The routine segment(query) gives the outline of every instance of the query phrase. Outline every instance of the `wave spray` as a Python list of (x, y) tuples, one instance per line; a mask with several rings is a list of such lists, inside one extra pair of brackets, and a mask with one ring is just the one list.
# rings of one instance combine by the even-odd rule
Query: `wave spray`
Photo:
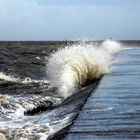
[(95, 46), (91, 44), (87, 44), (83, 43), (77, 45), (67, 46), (64, 48), (62, 48), (51, 54), (48, 60), (47, 67), (47, 73), (50, 80), (58, 89), (58, 94), (65, 99), (73, 94), (78, 91), (78, 89), (88, 81), (90, 81), (101, 78), (104, 74), (109, 72), (109, 68), (113, 59), (113, 56), (121, 50), (120, 44), (119, 43), (114, 41), (107, 40), (103, 42), (98, 46)]

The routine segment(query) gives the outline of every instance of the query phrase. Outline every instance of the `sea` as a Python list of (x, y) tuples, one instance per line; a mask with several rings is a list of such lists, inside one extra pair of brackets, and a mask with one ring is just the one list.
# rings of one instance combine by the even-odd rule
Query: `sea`
[(59, 136), (64, 138), (66, 133), (77, 117), (79, 112), (86, 101), (90, 96), (91, 93), (98, 89), (101, 80), (107, 73), (111, 73), (111, 66), (116, 64), (115, 58), (120, 52), (131, 49), (139, 45), (140, 41), (121, 41), (106, 40), (102, 41), (1, 41), (0, 44), (0, 133), (8, 140), (52, 140)]

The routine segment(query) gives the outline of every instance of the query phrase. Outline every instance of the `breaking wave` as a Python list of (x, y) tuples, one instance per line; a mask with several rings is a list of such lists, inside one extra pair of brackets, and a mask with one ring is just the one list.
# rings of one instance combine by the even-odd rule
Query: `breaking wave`
[(18, 78), (20, 77), (15, 77), (12, 75), (6, 75), (5, 73), (1, 72), (0, 73), (0, 80), (3, 81), (12, 82), (25, 84), (32, 83), (49, 83), (49, 81), (45, 79), (39, 80), (29, 78), (31, 77), (26, 77), (23, 79)]
[(16, 78), (10, 75), (7, 75), (2, 72), (0, 72), (0, 80), (3, 80), (13, 82), (11, 81), (15, 82), (13, 81), (18, 81), (19, 79), (20, 78)]
[(65, 99), (70, 96), (74, 93), (79, 89), (79, 87), (83, 86), (86, 82), (94, 80), (101, 78), (104, 74), (109, 72), (109, 68), (115, 54), (117, 54), (121, 49), (120, 44), (115, 41), (107, 40), (103, 42), (98, 46), (94, 46), (93, 44), (80, 43), (82, 44), (75, 44), (71, 46), (67, 46), (64, 48), (62, 48), (51, 54), (47, 64), (47, 71), (48, 77), (53, 84), (58, 88), (58, 91), (61, 97)]

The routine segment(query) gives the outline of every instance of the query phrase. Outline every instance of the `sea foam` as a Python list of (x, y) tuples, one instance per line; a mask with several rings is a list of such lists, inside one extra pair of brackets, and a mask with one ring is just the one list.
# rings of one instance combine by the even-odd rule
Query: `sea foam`
[(49, 81), (45, 79), (38, 80), (36, 79), (32, 79), (29, 77), (24, 77), (26, 78), (22, 79), (21, 78), (16, 76), (16, 77), (13, 75), (6, 75), (5, 73), (1, 72), (0, 73), (0, 81), (3, 80), (4, 81), (18, 83), (24, 84), (33, 83), (40, 83), (41, 85), (41, 83), (45, 84), (49, 84)]
[(91, 44), (82, 43), (77, 45), (66, 46), (65, 48), (62, 48), (51, 54), (48, 60), (47, 67), (47, 72), (49, 80), (58, 88), (58, 92), (62, 98), (63, 97), (65, 99), (70, 96), (77, 91), (83, 85), (88, 81), (90, 81), (101, 78), (104, 74), (109, 72), (109, 68), (112, 61), (113, 56), (120, 51), (121, 48), (119, 43), (115, 41), (106, 40), (98, 46), (95, 46)]

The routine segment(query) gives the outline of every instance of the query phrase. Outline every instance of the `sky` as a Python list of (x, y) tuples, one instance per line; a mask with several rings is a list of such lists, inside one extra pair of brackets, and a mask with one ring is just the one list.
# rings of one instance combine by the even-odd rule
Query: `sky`
[(107, 39), (111, 38), (117, 40), (135, 40), (140, 39), (140, 0), (0, 0), (0, 40), (67, 40), (76, 40), (80, 39), (95, 40)]

